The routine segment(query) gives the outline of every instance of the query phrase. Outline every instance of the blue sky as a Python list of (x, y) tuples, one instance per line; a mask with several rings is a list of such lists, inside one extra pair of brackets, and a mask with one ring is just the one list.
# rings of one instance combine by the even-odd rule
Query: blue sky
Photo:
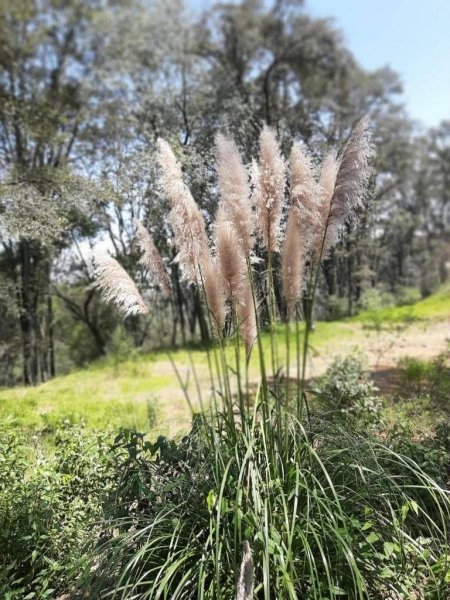
[(372, 69), (388, 64), (400, 74), (404, 86), (406, 107), (411, 116), (430, 126), (436, 125), (443, 119), (450, 119), (450, 0), (306, 0), (306, 8), (315, 16), (333, 16), (338, 26), (343, 32), (347, 44), (363, 67)]
[[(363, 67), (371, 69), (389, 65), (400, 74), (404, 87), (405, 104), (410, 116), (421, 121), (428, 126), (435, 126), (443, 119), (450, 119), (450, 0), (305, 0), (307, 13), (320, 17), (333, 17), (337, 26), (342, 30), (347, 44)], [(192, 6), (210, 7), (212, 0), (189, 0)]]

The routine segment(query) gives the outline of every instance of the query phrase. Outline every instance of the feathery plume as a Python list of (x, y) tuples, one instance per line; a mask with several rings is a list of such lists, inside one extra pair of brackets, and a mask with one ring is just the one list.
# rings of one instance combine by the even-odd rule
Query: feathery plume
[(305, 247), (302, 238), (295, 206), (291, 206), (289, 210), (283, 251), (282, 264), (282, 278), (284, 294), (287, 302), (288, 314), (292, 316), (296, 304), (301, 297), (306, 256)]
[(235, 312), (238, 324), (238, 330), (245, 344), (248, 355), (256, 337), (256, 318), (252, 294), (245, 257), (242, 248), (238, 242), (237, 234), (232, 224), (226, 220), (226, 213), (219, 208), (215, 228), (215, 238), (220, 275), (226, 298), (230, 301)]
[(203, 271), (203, 283), (207, 304), (212, 317), (212, 324), (214, 332), (218, 337), (222, 331), (225, 324), (226, 312), (226, 308), (225, 299), (221, 277), (219, 275), (219, 269), (217, 263), (211, 259), (206, 265)]
[(243, 283), (243, 284), (240, 296), (241, 298), (239, 303), (236, 308), (236, 313), (238, 324), (238, 330), (244, 342), (247, 356), (248, 357), (255, 341), (257, 336), (256, 314), (253, 295), (250, 282), (247, 277)]
[(259, 174), (255, 180), (255, 189), (254, 194), (257, 206), (259, 233), (264, 245), (269, 252), (278, 251), (281, 232), (280, 225), (284, 200), (285, 180), (285, 164), (281, 156), (275, 133), (269, 128), (265, 126), (260, 135), (260, 163)]
[(157, 284), (161, 287), (162, 292), (166, 297), (170, 295), (170, 285), (168, 276), (165, 270), (161, 256), (152, 239), (149, 233), (142, 223), (137, 219), (135, 220), (136, 232), (136, 240), (138, 247), (142, 253), (142, 255), (139, 261), (144, 267), (148, 269), (155, 279)]
[(318, 185), (316, 179), (316, 172), (310, 156), (303, 149), (299, 143), (294, 142), (291, 152), (290, 161), (290, 202), (296, 214), (303, 239), (303, 243), (309, 247), (312, 242), (312, 233), (320, 222), (320, 209), (321, 201)]
[(221, 205), (226, 212), (228, 217), (235, 229), (240, 243), (247, 257), (250, 253), (254, 245), (253, 232), (253, 219), (250, 189), (247, 171), (243, 163), (237, 147), (234, 141), (219, 133), (216, 137), (216, 148), (218, 181), (221, 200)]
[(321, 196), (316, 179), (315, 169), (310, 156), (305, 152), (300, 144), (295, 142), (292, 147), (290, 161), (290, 208), (288, 214), (285, 239), (283, 246), (282, 269), (282, 278), (285, 298), (287, 302), (288, 314), (292, 315), (296, 304), (301, 297), (304, 271), (307, 254), (314, 242), (314, 234), (321, 222)]
[(93, 253), (92, 259), (93, 261), (93, 274), (94, 280), (93, 287), (98, 288), (104, 301), (116, 303), (123, 311), (125, 316), (149, 313), (148, 309), (143, 300), (135, 284), (131, 278), (123, 268), (115, 259), (105, 252), (98, 250)]
[(315, 229), (314, 233), (313, 252), (313, 259), (316, 263), (320, 261), (323, 254), (323, 249), (325, 241), (325, 236), (330, 209), (331, 200), (332, 200), (336, 183), (336, 179), (339, 168), (339, 162), (335, 151), (331, 150), (325, 157), (323, 161), (318, 184), (320, 199), (320, 223)]
[(175, 261), (180, 264), (182, 275), (186, 281), (200, 285), (201, 281), (200, 271), (207, 263), (210, 257), (204, 219), (188, 188), (184, 183), (180, 166), (168, 143), (159, 138), (158, 142), (159, 152), (158, 158), (162, 173), (162, 187), (171, 204), (171, 210), (169, 216), (169, 221), (173, 230), (175, 245), (178, 253)]
[(235, 307), (240, 301), (240, 294), (242, 290), (242, 284), (247, 276), (247, 268), (245, 259), (241, 248), (239, 244), (236, 232), (231, 223), (227, 220), (224, 212), (219, 209), (215, 226), (215, 240), (221, 276), (224, 286), (226, 296), (232, 303)]
[(252, 554), (250, 545), (248, 541), (243, 541), (243, 552), (240, 573), (237, 585), (237, 591), (236, 600), (253, 600), (254, 580), (254, 568)]
[(339, 238), (339, 234), (345, 223), (355, 217), (355, 210), (362, 202), (366, 193), (371, 174), (370, 161), (373, 155), (373, 149), (368, 128), (368, 118), (363, 118), (355, 127), (346, 145), (340, 158), (333, 195), (330, 202), (324, 237), (323, 248), (321, 258), (325, 258)]

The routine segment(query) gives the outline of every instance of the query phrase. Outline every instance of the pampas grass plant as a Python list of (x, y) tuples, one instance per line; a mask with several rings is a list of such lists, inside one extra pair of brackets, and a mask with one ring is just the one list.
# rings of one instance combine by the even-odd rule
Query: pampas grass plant
[[(450, 514), (449, 495), (416, 464), (363, 433), (354, 434), (304, 413), (306, 365), (316, 291), (323, 259), (327, 258), (349, 222), (355, 221), (369, 184), (372, 149), (367, 119), (358, 122), (340, 154), (331, 148), (319, 167), (298, 143), (293, 144), (289, 165), (289, 196), (286, 191), (287, 165), (273, 130), (264, 127), (260, 136), (260, 155), (247, 170), (233, 140), (217, 135), (217, 168), (220, 199), (211, 245), (207, 237), (203, 216), (184, 180), (181, 167), (168, 143), (158, 140), (162, 190), (171, 207), (169, 218), (183, 278), (201, 289), (215, 342), (209, 361), (213, 405), (203, 408), (190, 434), (178, 444), (161, 440), (151, 447), (154, 458), (145, 465), (146, 491), (130, 498), (130, 517), (110, 521), (95, 556), (96, 569), (87, 576), (91, 597), (113, 598), (229, 600), (346, 598), (354, 600), (419, 597), (444, 600), (448, 567), (448, 526)], [(134, 283), (112, 257), (100, 258), (94, 273), (105, 300), (117, 302), (128, 315), (147, 311)], [(274, 269), (281, 249), (281, 276), (287, 309), (285, 365), (276, 362), (278, 299), (274, 289)], [(160, 260), (140, 225), (137, 240), (143, 252), (143, 261), (164, 289)], [(268, 371), (261, 333), (266, 325), (258, 309), (262, 299), (269, 305), (272, 372)], [(290, 346), (289, 319), (295, 320), (295, 377), (290, 385)], [(254, 392), (249, 384), (249, 360), (256, 350), (260, 368)], [(255, 273), (254, 265), (267, 274), (265, 285)], [(302, 299), (307, 309), (302, 316)], [(284, 371), (287, 385), (281, 385)], [(254, 230), (260, 243), (255, 246)]]

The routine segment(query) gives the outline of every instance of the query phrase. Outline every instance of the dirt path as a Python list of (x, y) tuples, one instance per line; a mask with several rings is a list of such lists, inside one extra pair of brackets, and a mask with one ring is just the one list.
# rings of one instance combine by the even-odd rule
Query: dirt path
[(354, 351), (359, 352), (364, 356), (370, 369), (376, 370), (382, 365), (386, 367), (393, 367), (398, 365), (399, 360), (407, 356), (422, 359), (430, 359), (441, 353), (449, 351), (450, 337), (450, 318), (446, 320), (422, 322), (397, 326), (377, 332), (373, 329), (357, 324), (347, 325), (355, 331), (355, 336), (344, 336), (330, 347), (323, 347), (310, 359), (308, 376), (313, 377), (320, 375), (324, 372), (332, 360), (338, 356), (344, 356)]

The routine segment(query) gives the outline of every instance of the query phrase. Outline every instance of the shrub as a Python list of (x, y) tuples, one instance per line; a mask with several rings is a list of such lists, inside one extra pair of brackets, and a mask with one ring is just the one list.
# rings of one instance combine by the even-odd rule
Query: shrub
[(420, 440), (414, 439), (412, 433), (406, 425), (398, 424), (388, 432), (387, 442), (394, 451), (399, 453), (412, 459), (432, 478), (443, 488), (450, 489), (450, 429), (447, 422), (437, 423), (434, 433)]
[(329, 295), (328, 300), (326, 307), (326, 313), (327, 319), (332, 321), (340, 319), (348, 315), (348, 300), (333, 294), (334, 295)]
[(101, 515), (101, 498), (108, 488), (110, 463), (106, 435), (88, 434), (81, 428), (62, 423), (55, 439), (54, 453), (43, 455), (41, 450), (35, 451), (15, 432), (0, 430), (0, 596), (8, 600), (57, 598), (61, 592), (68, 591), (87, 558), (80, 549), (96, 535), (96, 524)]
[(328, 368), (326, 374), (313, 385), (312, 392), (320, 408), (333, 418), (349, 419), (361, 421), (368, 423), (375, 423), (379, 420), (382, 401), (376, 396), (377, 389), (364, 367), (361, 359), (355, 356), (351, 356), (343, 359), (339, 358)]
[(390, 293), (379, 287), (369, 287), (364, 289), (358, 302), (358, 308), (361, 310), (377, 310), (384, 307), (395, 306), (395, 297)]
[(413, 304), (419, 301), (422, 297), (420, 289), (413, 287), (403, 286), (399, 286), (396, 293), (396, 297), (397, 305), (401, 306)]

